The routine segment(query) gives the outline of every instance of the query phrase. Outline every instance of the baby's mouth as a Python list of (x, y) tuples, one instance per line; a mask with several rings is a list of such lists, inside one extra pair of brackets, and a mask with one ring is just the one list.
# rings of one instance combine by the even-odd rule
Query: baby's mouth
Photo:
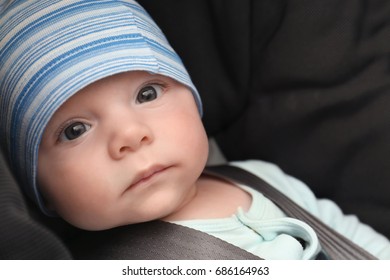
[(129, 187), (129, 189), (132, 189), (149, 181), (157, 175), (158, 175), (166, 171), (170, 166), (155, 165), (142, 171), (138, 173), (137, 173), (134, 179)]

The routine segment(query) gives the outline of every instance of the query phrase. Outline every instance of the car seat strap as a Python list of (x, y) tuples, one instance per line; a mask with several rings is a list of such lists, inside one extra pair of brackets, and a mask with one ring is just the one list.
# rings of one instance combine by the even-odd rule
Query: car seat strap
[(347, 259), (353, 259), (355, 260), (362, 259), (366, 260), (371, 259), (376, 259), (373, 255), (351, 241), (328, 226), (293, 201), (275, 188), (259, 177), (241, 168), (230, 165), (220, 165), (216, 166), (207, 167), (204, 173), (242, 184), (247, 185), (257, 190), (276, 204), (286, 215), (300, 220), (305, 222), (312, 227), (317, 234), (324, 254), (330, 259), (338, 260)]
[(158, 220), (148, 222), (124, 226), (102, 231), (83, 231), (74, 239), (67, 243), (75, 259), (97, 259), (160, 260), (259, 260), (259, 257), (229, 243), (203, 232), (172, 223)]

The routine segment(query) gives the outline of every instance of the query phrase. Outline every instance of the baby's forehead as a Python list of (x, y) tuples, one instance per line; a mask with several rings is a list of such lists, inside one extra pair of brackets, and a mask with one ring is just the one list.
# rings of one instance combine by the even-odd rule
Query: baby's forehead
[(91, 100), (95, 98), (97, 92), (108, 91), (116, 88), (131, 91), (137, 90), (142, 85), (147, 83), (161, 81), (168, 82), (174, 84), (181, 84), (167, 76), (146, 72), (148, 71), (128, 71), (126, 72), (120, 73), (108, 76), (93, 82), (87, 85), (68, 98), (57, 110), (58, 111), (65, 107), (72, 105), (77, 105), (78, 100), (84, 99)]
[(82, 111), (85, 107), (98, 99), (106, 106), (105, 100), (107, 95), (115, 94), (116, 90), (122, 90), (129, 94), (129, 97), (134, 94), (144, 86), (153, 83), (168, 83), (174, 85), (180, 85), (185, 86), (169, 77), (157, 74), (150, 73), (146, 71), (130, 71), (116, 74), (97, 80), (81, 89), (67, 99), (54, 113), (47, 126), (49, 126), (54, 122), (65, 118), (70, 114)]

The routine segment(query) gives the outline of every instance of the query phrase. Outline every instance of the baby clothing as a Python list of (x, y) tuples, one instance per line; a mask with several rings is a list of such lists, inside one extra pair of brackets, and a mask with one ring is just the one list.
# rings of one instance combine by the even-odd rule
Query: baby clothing
[[(274, 203), (260, 193), (249, 186), (237, 185), (252, 196), (252, 203), (249, 210), (245, 212), (239, 208), (235, 214), (230, 217), (218, 219), (210, 219), (175, 221), (175, 223), (205, 232), (248, 251), (265, 259), (315, 259), (321, 250), (317, 235), (310, 226), (299, 220), (287, 217)], [(377, 233), (367, 225), (360, 223), (357, 217), (344, 215), (338, 207), (332, 201), (325, 199), (317, 199), (308, 187), (300, 181), (282, 172), (276, 165), (262, 161), (255, 161), (233, 162), (229, 164), (243, 168), (260, 177), (283, 193), (334, 229), (379, 258), (390, 259), (390, 242), (383, 236)]]

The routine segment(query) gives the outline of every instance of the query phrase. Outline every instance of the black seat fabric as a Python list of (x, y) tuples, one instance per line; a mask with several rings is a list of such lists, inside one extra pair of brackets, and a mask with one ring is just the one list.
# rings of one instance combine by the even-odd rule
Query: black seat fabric
[(71, 258), (70, 252), (60, 239), (50, 230), (34, 219), (30, 215), (23, 197), (20, 190), (10, 172), (4, 158), (3, 153), (0, 153), (0, 236), (0, 259), (67, 259)]

